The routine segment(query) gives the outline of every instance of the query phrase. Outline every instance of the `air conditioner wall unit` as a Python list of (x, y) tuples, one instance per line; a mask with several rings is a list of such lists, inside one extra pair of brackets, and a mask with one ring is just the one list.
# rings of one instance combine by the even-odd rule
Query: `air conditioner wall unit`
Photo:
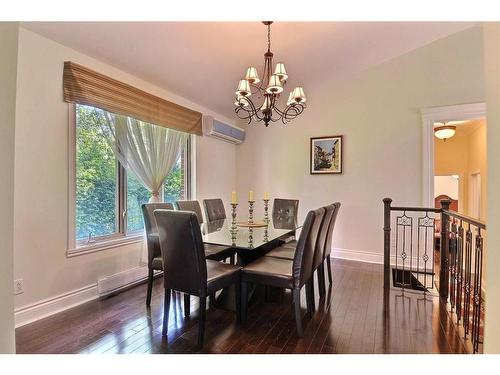
[(245, 137), (245, 130), (238, 127), (234, 125), (227, 124), (216, 119), (211, 116), (203, 116), (203, 135), (212, 137), (234, 144), (240, 144), (244, 141)]

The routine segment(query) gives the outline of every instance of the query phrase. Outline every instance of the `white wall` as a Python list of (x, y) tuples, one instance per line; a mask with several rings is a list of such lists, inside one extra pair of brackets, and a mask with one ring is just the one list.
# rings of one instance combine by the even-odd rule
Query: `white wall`
[(485, 353), (500, 353), (500, 325), (496, 322), (500, 314), (500, 274), (498, 270), (500, 263), (500, 193), (499, 189), (500, 183), (500, 169), (497, 161), (500, 160), (500, 149), (498, 145), (500, 141), (500, 35), (500, 23), (486, 23), (484, 27), (484, 57), (486, 88), (487, 118), (487, 148), (488, 170), (487, 193), (488, 201), (487, 224), (487, 248), (491, 250), (486, 253), (487, 276), (487, 291), (485, 317), (484, 349)]
[(434, 196), (437, 197), (440, 195), (446, 195), (451, 198), (455, 200), (459, 200), (459, 177), (455, 176), (434, 176)]
[[(304, 218), (307, 210), (339, 200), (342, 204), (336, 228), (334, 255), (372, 261), (382, 261), (383, 243), (382, 227), (383, 223), (382, 198), (391, 197), (396, 205), (418, 205), (422, 203), (421, 126), (420, 108), (484, 101), (482, 31), (480, 27), (475, 27), (438, 41), (364, 72), (354, 79), (342, 82), (331, 82), (325, 75), (325, 83), (322, 88), (307, 87), (307, 82), (303, 83), (308, 95), (308, 107), (302, 116), (285, 126), (277, 122), (266, 129), (263, 125), (247, 126), (247, 141), (237, 149), (237, 181), (240, 194), (252, 189), (259, 195), (268, 189), (273, 197), (300, 198), (300, 219)], [(309, 137), (344, 135), (344, 175), (309, 175)]]
[[(129, 245), (71, 258), (66, 258), (68, 225), (68, 104), (63, 102), (62, 93), (63, 62), (68, 59), (159, 96), (225, 121), (229, 120), (205, 108), (97, 60), (21, 28), (19, 50), (17, 96), (15, 183), (14, 277), (24, 279), (24, 294), (16, 296), (15, 305), (17, 309), (35, 304), (39, 301), (47, 299), (95, 284), (98, 279), (139, 265), (141, 248), (140, 244)], [(201, 197), (224, 194), (228, 196), (235, 183), (235, 146), (202, 137), (197, 137), (197, 189)], [(209, 171), (205, 171), (209, 166), (213, 166)]]
[(15, 353), (14, 319), (13, 308), (14, 303), (13, 290), (13, 237), (14, 229), (13, 225), (14, 205), (14, 152), (16, 97), (17, 63), (18, 51), (18, 33), (19, 27), (18, 23), (0, 23), (0, 82), (2, 82), (0, 93), (0, 205), (0, 325), (0, 353)]

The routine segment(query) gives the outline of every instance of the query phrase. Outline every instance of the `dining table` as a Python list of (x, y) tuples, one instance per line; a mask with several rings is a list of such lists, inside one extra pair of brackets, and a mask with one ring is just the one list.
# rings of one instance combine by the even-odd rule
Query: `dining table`
[(268, 220), (256, 221), (252, 224), (248, 224), (248, 221), (239, 221), (230, 219), (226, 219), (203, 223), (201, 227), (203, 242), (206, 244), (225, 246), (234, 248), (237, 254), (237, 261), (239, 265), (243, 266), (264, 255), (269, 251), (283, 243), (287, 237), (293, 236), (301, 226), (292, 218), (284, 217), (286, 218), (275, 217)]

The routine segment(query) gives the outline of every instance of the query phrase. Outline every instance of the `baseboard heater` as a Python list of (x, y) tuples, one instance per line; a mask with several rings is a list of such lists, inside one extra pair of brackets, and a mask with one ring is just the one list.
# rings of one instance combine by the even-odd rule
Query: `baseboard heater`
[[(100, 298), (105, 298), (120, 292), (147, 281), (148, 275), (148, 266), (139, 266), (141, 267), (136, 267), (99, 279), (97, 283), (98, 289), (98, 294)], [(160, 275), (162, 271), (155, 271), (155, 277)]]

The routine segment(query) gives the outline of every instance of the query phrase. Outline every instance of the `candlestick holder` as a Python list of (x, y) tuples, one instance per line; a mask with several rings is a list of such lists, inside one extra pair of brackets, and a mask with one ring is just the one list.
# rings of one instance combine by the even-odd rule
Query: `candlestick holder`
[(253, 228), (250, 227), (249, 230), (248, 242), (248, 246), (249, 248), (253, 248), (254, 247), (253, 238)]
[(268, 211), (269, 203), (269, 199), (264, 199), (264, 221), (265, 223), (269, 223), (269, 215)]
[(263, 236), (264, 242), (268, 242), (269, 240), (269, 236), (268, 225), (267, 225), (264, 230), (264, 238)]
[(231, 203), (231, 215), (232, 219), (231, 224), (231, 231), (236, 231), (237, 228), (236, 223), (236, 218), (237, 214), (236, 210), (238, 205), (238, 203)]
[(250, 200), (248, 201), (249, 205), (249, 209), (248, 222), (249, 224), (253, 224), (254, 223), (253, 218), (253, 210), (254, 212), (253, 206), (255, 202)]

